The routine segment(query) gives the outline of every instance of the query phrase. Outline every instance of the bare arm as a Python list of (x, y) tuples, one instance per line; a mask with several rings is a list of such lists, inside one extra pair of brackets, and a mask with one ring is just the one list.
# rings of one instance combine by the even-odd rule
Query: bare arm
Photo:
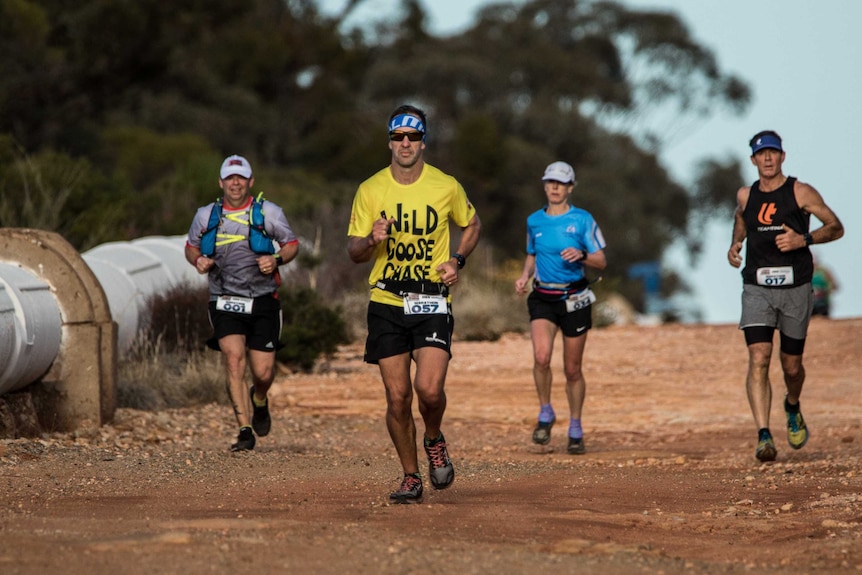
[(736, 268), (740, 267), (742, 263), (741, 251), (747, 234), (743, 214), (749, 198), (750, 191), (750, 187), (741, 187), (737, 193), (737, 204), (734, 216), (734, 223), (731, 244), (727, 256), (730, 265)]
[[(257, 257), (256, 261), (261, 272), (265, 274), (270, 274), (276, 272), (280, 264), (285, 264), (291, 261), (297, 256), (299, 248), (299, 242), (295, 241), (284, 245), (275, 253), (271, 255), (268, 254)], [(275, 256), (280, 256), (280, 260)]]
[[(813, 215), (822, 223), (821, 227), (810, 232), (813, 243), (827, 243), (841, 238), (844, 234), (844, 227), (836, 215), (825, 203), (819, 192), (813, 187), (808, 184), (797, 181), (794, 186), (794, 192), (797, 203), (801, 209)], [(780, 250), (784, 252), (805, 247), (804, 234), (800, 234), (785, 226), (784, 233), (776, 237), (776, 244)]]
[(585, 256), (580, 260), (582, 264), (600, 271), (605, 269), (607, 262), (604, 250), (598, 250), (598, 251), (591, 253), (584, 251)]
[[(481, 232), (481, 221), (476, 213), (466, 227), (462, 228), (462, 233), (458, 247), (455, 252), (466, 258), (472, 253), (478, 243)], [(451, 258), (435, 269), (440, 275), (442, 281), (451, 283), (457, 280), (459, 269), (456, 258)]]
[(522, 275), (515, 281), (515, 291), (519, 294), (525, 294), (527, 291), (527, 285), (535, 270), (535, 264), (536, 256), (528, 254), (525, 259)]
[(199, 248), (186, 244), (185, 249), (185, 256), (188, 262), (195, 267), (200, 274), (208, 273), (215, 263), (213, 259), (203, 256)]
[(360, 237), (356, 236), (349, 236), (347, 249), (349, 256), (353, 262), (358, 263), (366, 262), (370, 260), (378, 244), (386, 240), (389, 236), (388, 231), (390, 225), (396, 220), (393, 218), (386, 219), (382, 216), (374, 222), (371, 233), (367, 236)]

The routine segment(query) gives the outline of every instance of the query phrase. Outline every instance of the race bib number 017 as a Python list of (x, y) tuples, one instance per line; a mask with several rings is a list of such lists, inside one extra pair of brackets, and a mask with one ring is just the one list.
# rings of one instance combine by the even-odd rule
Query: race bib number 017
[(794, 275), (792, 266), (781, 266), (783, 267), (758, 268), (756, 272), (756, 280), (758, 285), (769, 287), (791, 286), (794, 285)]
[(566, 311), (569, 313), (582, 309), (590, 305), (596, 301), (596, 295), (589, 289), (586, 290), (570, 296), (566, 299)]
[(439, 295), (421, 294), (409, 293), (403, 299), (404, 311), (405, 315), (434, 314), (446, 314), (448, 311), (448, 305), (445, 296)]
[(222, 311), (234, 313), (251, 314), (253, 305), (253, 299), (236, 296), (219, 296), (216, 303), (216, 309)]

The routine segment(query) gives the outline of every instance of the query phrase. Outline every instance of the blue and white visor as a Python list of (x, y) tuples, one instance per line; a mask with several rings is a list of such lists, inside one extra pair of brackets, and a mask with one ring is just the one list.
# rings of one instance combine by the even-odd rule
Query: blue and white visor
[(411, 128), (424, 134), (425, 132), (425, 127), (421, 119), (413, 115), (407, 114), (400, 114), (391, 119), (389, 126), (389, 133), (403, 128)]

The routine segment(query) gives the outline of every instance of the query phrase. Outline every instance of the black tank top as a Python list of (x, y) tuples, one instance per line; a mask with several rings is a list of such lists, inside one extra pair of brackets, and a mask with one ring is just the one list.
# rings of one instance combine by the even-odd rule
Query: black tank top
[[(747, 204), (743, 213), (747, 233), (746, 254), (746, 264), (742, 272), (744, 283), (780, 288), (794, 287), (810, 282), (813, 274), (813, 260), (808, 246), (787, 252), (780, 252), (775, 243), (776, 236), (783, 233), (782, 224), (786, 224), (790, 228), (801, 234), (808, 232), (810, 215), (798, 206), (794, 193), (795, 177), (788, 177), (782, 186), (772, 192), (761, 192), (759, 186), (759, 181), (752, 184)], [(792, 283), (787, 274), (781, 271), (767, 272), (767, 268), (786, 268), (792, 268)], [(758, 282), (758, 270), (762, 271)]]

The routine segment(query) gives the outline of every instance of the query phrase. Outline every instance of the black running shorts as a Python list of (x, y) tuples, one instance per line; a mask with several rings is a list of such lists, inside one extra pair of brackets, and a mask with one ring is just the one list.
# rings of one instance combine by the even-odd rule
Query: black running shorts
[[(282, 329), (282, 314), (279, 300), (269, 295), (255, 298), (251, 314), (229, 312), (217, 310), (215, 301), (209, 301), (209, 318), (214, 330), (214, 339), (217, 340), (228, 335), (240, 334), (246, 336), (246, 348), (261, 351), (276, 351), (281, 347), (279, 343)], [(207, 342), (210, 347), (214, 347), (211, 342)]]
[(530, 320), (543, 319), (550, 321), (559, 327), (565, 337), (576, 337), (584, 334), (592, 327), (591, 316), (592, 304), (572, 312), (568, 312), (566, 308), (566, 300), (555, 295), (551, 296), (542, 294), (534, 290), (529, 295), (527, 301)]
[(450, 308), (447, 314), (425, 314), (405, 315), (403, 308), (375, 302), (369, 302), (367, 314), (368, 334), (365, 349), (365, 362), (376, 365), (381, 359), (409, 352), (422, 347), (435, 347), (445, 350), (451, 356), (451, 341), (454, 325), (454, 319)]

